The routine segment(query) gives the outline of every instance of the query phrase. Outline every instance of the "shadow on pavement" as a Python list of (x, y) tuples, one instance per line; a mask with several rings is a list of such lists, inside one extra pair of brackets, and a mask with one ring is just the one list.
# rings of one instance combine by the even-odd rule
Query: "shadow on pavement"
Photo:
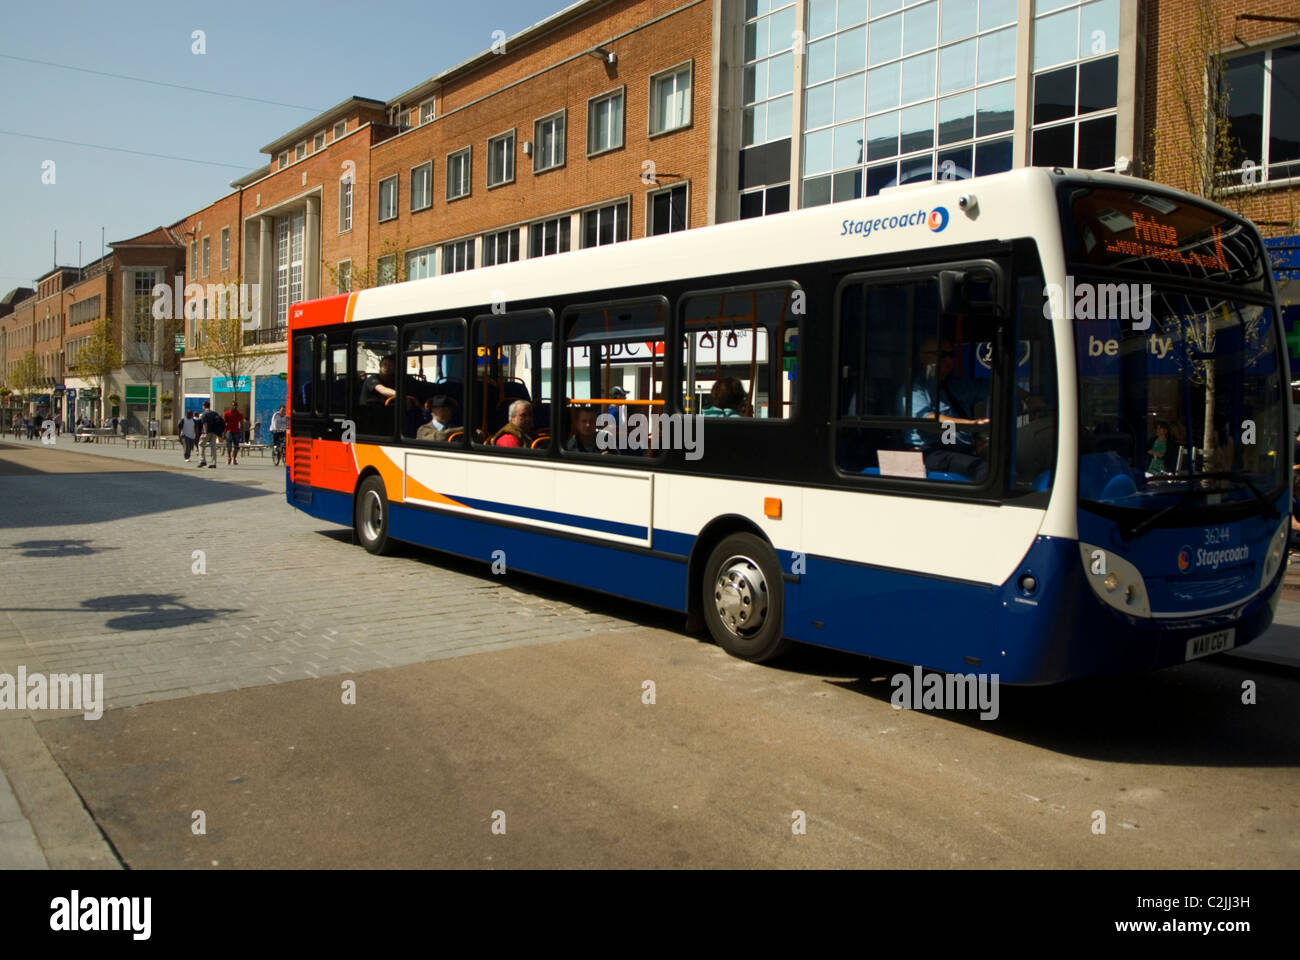
[(57, 559), (78, 556), (84, 556), (121, 548), (110, 546), (101, 547), (91, 546), (94, 540), (82, 539), (57, 539), (53, 540), (32, 540), (15, 543), (4, 549), (20, 549), (24, 557)]
[(280, 490), (250, 487), (186, 475), (175, 471), (145, 471), (95, 474), (44, 474), (37, 476), (11, 476), (4, 479), (6, 497), (0, 498), (0, 528), (26, 528), (91, 524), (143, 517), (166, 512), (273, 495), (284, 496)]
[(109, 596), (87, 599), (78, 607), (69, 608), (49, 606), (35, 607), (10, 607), (13, 612), (82, 612), (107, 613), (120, 612), (126, 615), (106, 620), (104, 626), (110, 629), (124, 631), (157, 630), (208, 622), (221, 615), (238, 611), (228, 609), (191, 607), (172, 594), (135, 594)]

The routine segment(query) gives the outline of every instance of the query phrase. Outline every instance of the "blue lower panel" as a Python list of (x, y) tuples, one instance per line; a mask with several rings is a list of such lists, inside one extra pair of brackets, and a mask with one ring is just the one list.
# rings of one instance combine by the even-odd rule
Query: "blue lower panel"
[(525, 572), (666, 608), (685, 610), (687, 564), (656, 556), (479, 521), (461, 516), (395, 504), (390, 507), (390, 528), (395, 538), (492, 563), (494, 550), (504, 551), (507, 569)]
[[(797, 640), (948, 672), (998, 674), (1002, 683), (1045, 684), (1092, 676), (1143, 671), (1184, 663), (1187, 639), (1233, 626), (1238, 648), (1263, 633), (1272, 621), (1282, 574), (1259, 596), (1222, 613), (1177, 619), (1142, 619), (1126, 616), (1101, 603), (1087, 584), (1076, 541), (1040, 537), (1005, 585), (990, 587), (942, 580), (811, 557), (798, 587), (787, 587), (787, 596), (798, 590), (797, 613), (787, 618), (787, 634)], [(1032, 573), (1039, 588), (1027, 597), (1016, 586), (1024, 573)]]
[(350, 527), (353, 523), (353, 499), (351, 495), (292, 483), (286, 479), (286, 499), (290, 505), (310, 515), (320, 519)]

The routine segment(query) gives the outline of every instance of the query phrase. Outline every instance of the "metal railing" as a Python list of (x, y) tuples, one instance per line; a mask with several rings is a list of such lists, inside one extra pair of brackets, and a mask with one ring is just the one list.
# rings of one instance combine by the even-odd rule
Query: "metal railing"
[(243, 333), (243, 346), (250, 346), (287, 342), (287, 324), (270, 328), (250, 330)]

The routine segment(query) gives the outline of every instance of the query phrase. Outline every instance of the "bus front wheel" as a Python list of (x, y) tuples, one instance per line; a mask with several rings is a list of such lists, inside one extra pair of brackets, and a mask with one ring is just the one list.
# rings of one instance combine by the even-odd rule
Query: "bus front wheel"
[(360, 485), (354, 505), (354, 527), (357, 539), (369, 553), (380, 555), (390, 553), (392, 542), (389, 537), (389, 507), (382, 478), (371, 475)]
[(733, 656), (753, 662), (764, 662), (776, 658), (788, 649), (790, 641), (783, 637), (783, 576), (777, 557), (766, 542), (750, 533), (736, 533), (727, 537), (714, 548), (705, 567), (702, 595), (705, 621), (714, 640)]

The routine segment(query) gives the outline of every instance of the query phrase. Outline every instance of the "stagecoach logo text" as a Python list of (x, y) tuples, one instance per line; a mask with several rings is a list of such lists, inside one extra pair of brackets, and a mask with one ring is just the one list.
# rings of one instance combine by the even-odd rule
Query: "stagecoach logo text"
[(1180, 549), (1177, 559), (1180, 572), (1186, 573), (1193, 567), (1207, 567), (1216, 571), (1221, 564), (1238, 563), (1249, 559), (1249, 545), (1220, 549), (1197, 548), (1194, 552), (1191, 547), (1185, 545)]
[(934, 232), (942, 232), (949, 222), (949, 214), (945, 207), (939, 206), (930, 211), (920, 210), (905, 214), (866, 220), (843, 219), (841, 236), (856, 235), (867, 237), (874, 232), (918, 225), (924, 223)]

